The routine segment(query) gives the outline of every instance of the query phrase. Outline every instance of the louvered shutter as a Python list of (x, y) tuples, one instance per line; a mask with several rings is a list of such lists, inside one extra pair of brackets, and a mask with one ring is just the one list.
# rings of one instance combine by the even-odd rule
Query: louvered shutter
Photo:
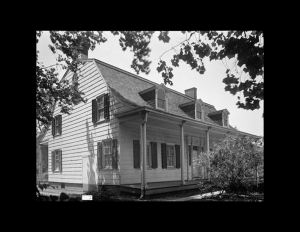
[(133, 140), (133, 154), (134, 168), (135, 168), (139, 169), (140, 167), (140, 141), (138, 140)]
[(113, 169), (118, 169), (118, 154), (117, 143), (117, 139), (114, 139), (113, 142), (113, 150), (112, 165)]
[(53, 118), (52, 123), (52, 135), (55, 136), (55, 118)]
[(98, 142), (97, 145), (97, 159), (98, 167), (98, 171), (102, 169), (102, 142)]
[(207, 148), (206, 138), (203, 139), (204, 144), (203, 148), (204, 146), (204, 152), (208, 151), (207, 150), (206, 146)]
[(162, 164), (162, 169), (166, 169), (167, 167), (167, 159), (166, 155), (167, 157), (166, 150), (166, 145), (167, 144), (163, 143), (161, 145), (161, 150)]
[(176, 160), (176, 168), (180, 168), (180, 145), (175, 145)]
[(94, 124), (97, 120), (97, 103), (96, 99), (93, 99), (92, 102), (92, 122), (94, 122)]
[(151, 144), (151, 154), (152, 164), (152, 168), (157, 168), (158, 164), (157, 166), (157, 144), (158, 143), (154, 142), (149, 143)]
[(59, 150), (59, 156), (60, 168), (60, 172), (62, 172), (62, 150)]
[(58, 115), (58, 118), (57, 116), (59, 126), (58, 129), (59, 134), (62, 134), (62, 115)]
[(52, 172), (54, 172), (55, 168), (55, 153), (56, 152), (52, 151)]
[(110, 95), (106, 94), (104, 96), (104, 118), (107, 120), (109, 120), (109, 102), (110, 104), (109, 100), (109, 96)]

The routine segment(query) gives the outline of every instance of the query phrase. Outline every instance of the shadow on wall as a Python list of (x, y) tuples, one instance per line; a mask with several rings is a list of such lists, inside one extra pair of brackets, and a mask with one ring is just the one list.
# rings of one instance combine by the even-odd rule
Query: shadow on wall
[[(118, 137), (118, 122), (116, 122), (116, 120), (114, 116), (118, 111), (118, 104), (117, 106), (118, 101), (113, 97), (111, 97), (110, 100), (110, 120), (107, 129), (108, 127), (107, 132), (104, 136), (103, 139), (116, 138)], [(103, 185), (108, 184), (118, 185), (120, 182), (119, 172), (120, 168), (120, 150), (119, 137), (118, 140), (118, 148), (117, 146), (118, 152), (117, 151), (118, 157), (117, 156), (118, 163), (118, 170), (113, 170), (110, 172), (103, 173), (99, 173), (99, 176), (98, 183)], [(110, 90), (110, 96), (114, 96), (113, 95)]]
[(87, 171), (88, 183), (85, 184), (88, 184), (88, 191), (94, 190), (97, 186), (96, 179), (96, 175), (94, 167), (96, 163), (95, 160), (98, 157), (95, 155), (94, 148), (94, 142), (92, 134), (89, 129), (88, 122), (87, 118), (86, 120), (87, 136), (87, 142), (89, 154), (87, 158), (87, 169), (83, 168), (83, 171)]

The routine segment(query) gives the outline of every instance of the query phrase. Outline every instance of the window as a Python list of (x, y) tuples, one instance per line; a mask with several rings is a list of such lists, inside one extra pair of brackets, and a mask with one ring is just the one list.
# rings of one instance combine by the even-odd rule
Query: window
[(78, 83), (77, 85), (78, 81), (78, 77), (76, 73), (72, 76), (72, 85), (74, 89), (78, 91)]
[(105, 119), (104, 118), (104, 97), (98, 97), (97, 100), (97, 121)]
[(175, 149), (174, 145), (167, 145), (166, 149), (167, 148), (166, 152), (167, 150), (167, 167), (175, 167), (176, 165), (175, 150)]
[(110, 169), (108, 170), (114, 169), (118, 169), (118, 156), (117, 139), (108, 139), (110, 140), (106, 140), (97, 143), (97, 154), (98, 170), (105, 169)]
[(165, 94), (163, 90), (162, 89), (158, 89), (158, 93), (157, 100), (158, 100), (157, 105), (158, 108), (165, 109)]
[(112, 141), (108, 141), (110, 142), (103, 142), (103, 150), (104, 160), (104, 164), (103, 168), (107, 168), (111, 169), (112, 167)]
[(201, 106), (198, 102), (196, 109), (197, 107), (196, 113), (197, 111), (197, 119), (201, 119), (202, 121), (202, 111)]
[(109, 120), (109, 96), (108, 94), (104, 94), (92, 100), (92, 120), (94, 123), (103, 121), (105, 120)]
[(56, 150), (52, 151), (52, 172), (62, 172), (62, 151), (58, 149), (59, 150)]
[(62, 115), (59, 115), (55, 116), (52, 122), (52, 134), (53, 136), (60, 135), (62, 132)]
[(228, 124), (228, 117), (225, 113), (224, 116), (224, 126), (226, 126), (227, 128)]
[[(156, 169), (158, 165), (157, 160), (157, 143), (155, 142), (147, 142), (146, 151), (146, 163), (147, 167)], [(140, 140), (133, 140), (133, 160), (134, 168), (139, 169), (142, 164), (141, 162), (142, 160), (141, 153), (142, 155)]]
[(149, 142), (147, 144), (147, 167), (152, 167), (151, 152), (151, 148)]

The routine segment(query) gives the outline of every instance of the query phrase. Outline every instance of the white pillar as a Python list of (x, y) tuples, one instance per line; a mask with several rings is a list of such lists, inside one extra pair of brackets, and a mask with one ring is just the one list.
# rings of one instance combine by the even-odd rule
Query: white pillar
[(147, 152), (147, 148), (146, 131), (146, 123), (147, 125), (146, 120), (143, 127), (143, 141), (144, 139), (143, 144), (144, 144), (143, 149), (144, 149), (143, 154), (143, 171), (144, 185), (144, 189), (147, 189), (148, 187), (146, 177), (146, 170), (147, 166), (146, 168)]
[(209, 130), (212, 128), (210, 127), (209, 126), (206, 132), (206, 137), (207, 145), (207, 149), (206, 153), (207, 151), (208, 163), (209, 171), (208, 176), (209, 182), (210, 180), (210, 165), (209, 150)]
[(143, 172), (144, 174), (143, 167), (143, 156), (144, 158), (143, 153), (144, 150), (143, 145), (143, 128), (144, 124), (141, 124), (140, 127), (140, 140), (141, 150), (140, 148), (141, 156), (140, 155), (141, 161), (140, 165), (141, 169), (141, 195), (145, 195), (143, 194), (144, 186), (144, 181)]
[(181, 162), (181, 184), (183, 185), (185, 184), (184, 177), (184, 132), (183, 125), (186, 121), (184, 120), (180, 126), (180, 133), (181, 147), (180, 145), (181, 149), (181, 154), (180, 158)]
[(189, 156), (187, 142), (187, 138), (188, 137), (184, 136), (185, 140), (185, 153), (187, 156), (187, 180), (189, 180)]

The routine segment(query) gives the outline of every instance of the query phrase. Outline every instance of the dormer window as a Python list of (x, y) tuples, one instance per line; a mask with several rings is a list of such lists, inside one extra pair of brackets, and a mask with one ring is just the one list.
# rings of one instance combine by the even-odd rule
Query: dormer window
[(197, 119), (203, 120), (202, 119), (202, 108), (200, 103), (197, 103), (196, 108), (196, 115)]
[(165, 93), (162, 89), (158, 89), (157, 96), (157, 107), (163, 109), (165, 109)]
[(224, 126), (228, 127), (228, 115), (226, 114), (224, 114)]

